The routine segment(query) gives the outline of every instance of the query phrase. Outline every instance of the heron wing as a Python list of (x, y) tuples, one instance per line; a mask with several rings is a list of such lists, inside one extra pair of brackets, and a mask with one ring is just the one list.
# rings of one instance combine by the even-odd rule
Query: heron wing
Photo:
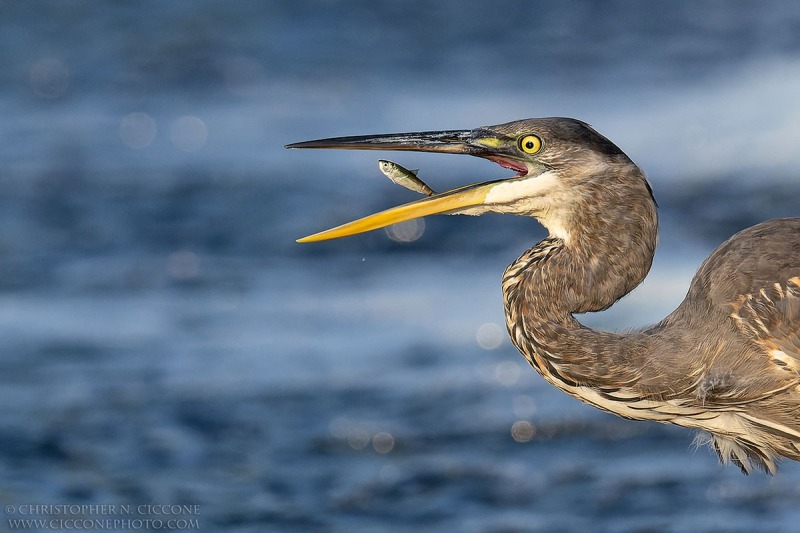
[(783, 284), (777, 283), (770, 287), (762, 288), (758, 292), (740, 296), (739, 300), (733, 304), (732, 318), (743, 333), (760, 345), (771, 357), (775, 364), (800, 375), (800, 277), (792, 277)]

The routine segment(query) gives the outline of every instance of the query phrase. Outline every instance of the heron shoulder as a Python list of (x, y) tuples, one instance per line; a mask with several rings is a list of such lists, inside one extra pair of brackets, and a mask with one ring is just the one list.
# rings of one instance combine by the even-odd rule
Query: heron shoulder
[(785, 287), (790, 279), (800, 277), (800, 218), (781, 218), (766, 221), (738, 232), (723, 243), (702, 263), (691, 283), (687, 299), (708, 299), (714, 305), (726, 306), (738, 301), (743, 296), (750, 294), (757, 294), (763, 289), (769, 289), (778, 284)]

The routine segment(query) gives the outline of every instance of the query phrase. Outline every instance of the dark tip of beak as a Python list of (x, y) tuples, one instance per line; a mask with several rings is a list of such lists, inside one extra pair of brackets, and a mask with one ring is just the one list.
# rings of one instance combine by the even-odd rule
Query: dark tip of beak
[(322, 139), (295, 143), (286, 145), (286, 148), (313, 149), (348, 149), (371, 150), (392, 150), (457, 153), (476, 154), (476, 148), (469, 143), (472, 136), (472, 130), (452, 130), (448, 131), (419, 132), (341, 137)]

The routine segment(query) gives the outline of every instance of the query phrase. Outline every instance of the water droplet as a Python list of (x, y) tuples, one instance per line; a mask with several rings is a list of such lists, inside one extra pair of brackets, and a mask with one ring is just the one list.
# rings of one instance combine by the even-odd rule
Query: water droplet
[(476, 333), (476, 339), (480, 347), (486, 350), (492, 350), (496, 349), (502, 345), (505, 339), (505, 332), (502, 327), (495, 323), (483, 323), (478, 329)]
[(208, 134), (207, 128), (203, 120), (195, 116), (184, 116), (177, 119), (171, 124), (170, 133), (171, 140), (174, 146), (180, 150), (187, 152), (192, 152), (198, 150), (205, 144)]
[(495, 368), (495, 379), (504, 386), (510, 386), (515, 384), (519, 379), (521, 372), (518, 364), (513, 361), (503, 361), (505, 362), (498, 363)]
[(527, 442), (533, 439), (535, 432), (535, 428), (530, 422), (523, 420), (519, 420), (512, 425), (511, 434), (513, 439), (518, 442)]
[(536, 413), (536, 406), (535, 401), (532, 396), (526, 395), (518, 395), (513, 398), (512, 410), (517, 417), (523, 418), (527, 418)]
[(140, 149), (149, 146), (155, 138), (157, 129), (156, 124), (152, 117), (142, 112), (134, 112), (123, 117), (120, 126), (119, 133), (120, 137), (125, 144), (131, 148)]
[(392, 464), (388, 464), (381, 467), (379, 474), (381, 481), (388, 483), (395, 483), (400, 477), (400, 471), (398, 467)]
[(365, 448), (369, 443), (370, 439), (370, 435), (366, 430), (357, 427), (353, 427), (350, 431), (347, 436), (347, 440), (348, 444), (352, 449), (357, 450), (361, 450)]
[(196, 254), (189, 250), (179, 250), (169, 255), (167, 269), (170, 276), (174, 279), (180, 281), (185, 281), (194, 279), (198, 277), (200, 270), (199, 260)]
[(415, 219), (389, 226), (386, 228), (386, 232), (389, 238), (397, 242), (412, 242), (417, 240), (424, 234), (425, 228), (425, 223), (423, 219)]
[(394, 447), (395, 443), (394, 439), (392, 435), (386, 432), (379, 432), (373, 436), (372, 443), (374, 448), (378, 453), (385, 454), (390, 452)]
[(29, 77), (30, 83), (34, 93), (43, 98), (54, 99), (62, 95), (66, 90), (69, 84), (69, 71), (65, 65), (59, 60), (52, 58), (45, 58), (34, 63), (30, 70)]

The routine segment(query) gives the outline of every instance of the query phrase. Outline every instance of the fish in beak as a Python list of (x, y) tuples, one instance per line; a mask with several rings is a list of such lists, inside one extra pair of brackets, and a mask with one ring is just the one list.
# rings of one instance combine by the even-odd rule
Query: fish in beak
[(491, 207), (507, 195), (492, 195), (492, 191), (504, 183), (527, 176), (535, 170), (536, 175), (543, 170), (521, 156), (516, 137), (486, 127), (472, 130), (458, 130), (404, 133), (368, 136), (339, 137), (289, 144), (285, 148), (347, 149), (433, 152), (471, 155), (491, 160), (503, 167), (517, 172), (512, 178), (491, 181), (469, 185), (437, 194), (374, 214), (340, 226), (302, 238), (297, 241), (303, 243), (339, 238), (434, 214), (468, 214), (477, 215), (496, 210)]

